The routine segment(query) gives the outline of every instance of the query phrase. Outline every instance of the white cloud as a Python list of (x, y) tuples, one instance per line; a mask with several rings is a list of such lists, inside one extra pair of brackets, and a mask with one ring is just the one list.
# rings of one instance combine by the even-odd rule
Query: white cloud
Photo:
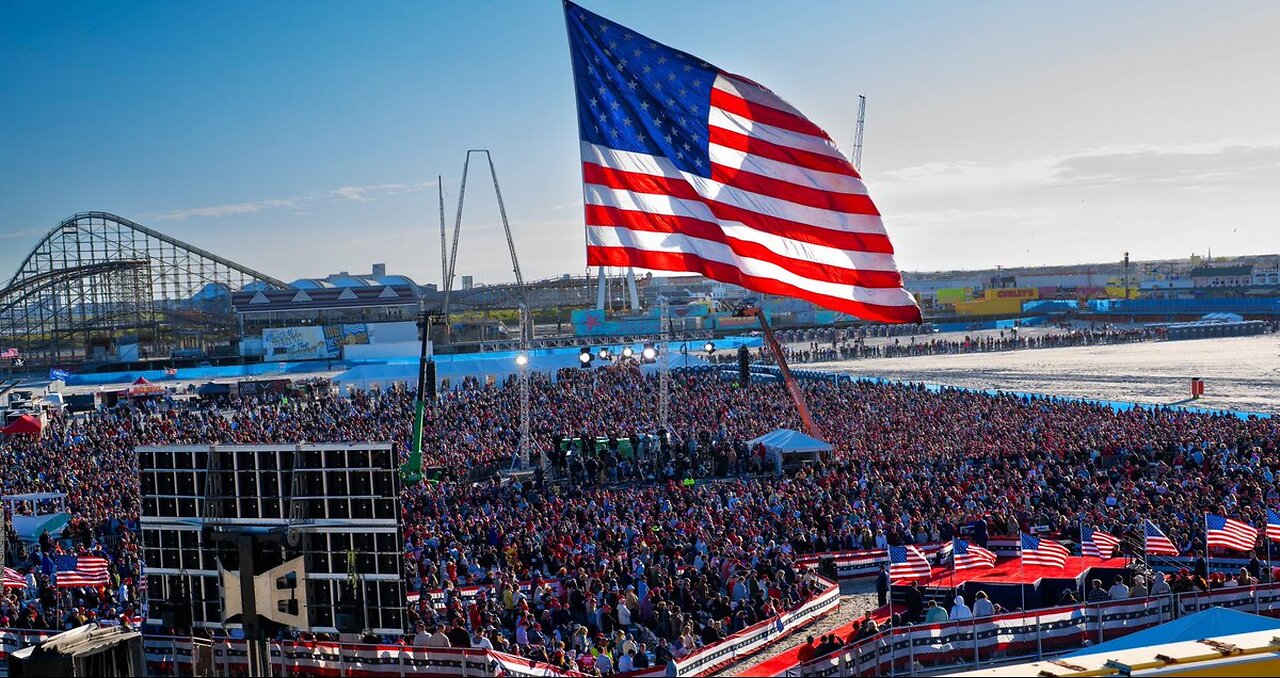
[(1175, 188), (1195, 188), (1208, 184), (1236, 181), (1252, 184), (1259, 180), (1258, 172), (1280, 170), (1280, 136), (1257, 140), (1226, 139), (1190, 144), (1109, 145), (1064, 155), (1047, 156), (1003, 163), (985, 163), (974, 161), (935, 162), (892, 170), (870, 179), (874, 191), (891, 193), (900, 198), (932, 199), (957, 194), (969, 195), (985, 191), (1007, 195), (1020, 191), (1067, 186), (1079, 188), (1142, 184), (1165, 185)]
[(0, 239), (5, 239), (25, 237), (47, 234), (48, 229), (36, 228), (31, 229), (28, 229), (4, 232), (0, 232)]
[(436, 181), (432, 180), (418, 183), (395, 183), (358, 186), (347, 186), (336, 189), (287, 198), (277, 198), (149, 213), (141, 215), (143, 219), (155, 221), (181, 221), (191, 218), (216, 218), (235, 215), (251, 214), (273, 209), (287, 208), (299, 211), (308, 206), (341, 198), (347, 200), (359, 202), (371, 202), (381, 196), (396, 195), (417, 192), (436, 185)]

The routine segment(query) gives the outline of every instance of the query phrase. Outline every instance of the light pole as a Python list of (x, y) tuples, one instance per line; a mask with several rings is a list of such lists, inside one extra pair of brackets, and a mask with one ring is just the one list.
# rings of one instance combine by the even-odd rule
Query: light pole
[(659, 302), (660, 342), (658, 348), (658, 355), (660, 378), (659, 411), (659, 421), (661, 430), (667, 430), (669, 423), (670, 380), (670, 362), (668, 353), (669, 345), (669, 308), (665, 296), (659, 296)]
[(518, 461), (520, 468), (526, 468), (530, 465), (529, 454), (530, 437), (529, 433), (530, 423), (530, 390), (528, 368), (529, 357), (528, 355), (530, 318), (527, 306), (520, 304), (520, 352), (516, 357), (516, 363), (519, 368), (520, 390), (520, 427), (519, 434)]

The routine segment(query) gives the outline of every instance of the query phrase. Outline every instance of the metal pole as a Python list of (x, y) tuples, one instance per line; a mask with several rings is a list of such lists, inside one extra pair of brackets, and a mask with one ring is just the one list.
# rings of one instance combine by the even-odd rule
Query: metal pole
[(892, 617), (890, 617), (889, 641), (888, 646), (889, 650), (890, 670), (890, 676), (896, 676), (896, 651), (893, 640), (894, 636), (895, 628), (892, 622)]
[(439, 201), (440, 234), (442, 275), (441, 287), (442, 291), (446, 286), (449, 275), (448, 252), (447, 248), (446, 227), (445, 212), (443, 190), (442, 175), (438, 175), (437, 180), (438, 185)]
[[(527, 294), (518, 260), (517, 254), (499, 186), (496, 170), (490, 151), (484, 150), (491, 172), (497, 201), (512, 261), (513, 271), (520, 296), (520, 302), (527, 310), (528, 306)], [(531, 317), (525, 319), (531, 322)]]
[(456, 259), (459, 241), (461, 220), (463, 211), (466, 182), (469, 164), (470, 152), (465, 157), (460, 189), (452, 243), (452, 250), (450, 255), (444, 283), (444, 291), (442, 303), (442, 311), (446, 328), (446, 337), (451, 337), (451, 332), (449, 326), (450, 297), (455, 273)]
[(659, 415), (660, 426), (664, 431), (669, 429), (670, 374), (670, 359), (668, 353), (669, 345), (669, 307), (665, 296), (659, 296), (659, 302), (660, 344), (658, 348), (658, 353), (660, 376)]
[(1041, 630), (1041, 619), (1039, 611), (1037, 609), (1036, 620), (1036, 655), (1038, 661), (1043, 658)]
[(530, 461), (529, 455), (530, 435), (530, 390), (528, 369), (529, 321), (529, 315), (527, 307), (523, 303), (520, 307), (520, 321), (521, 325), (520, 340), (520, 351), (524, 359), (520, 365), (520, 421), (519, 462), (521, 468), (528, 468)]
[(246, 642), (248, 669), (248, 674), (251, 678), (268, 677), (272, 674), (268, 661), (269, 653), (258, 618), (256, 597), (254, 587), (255, 561), (254, 557), (256, 545), (253, 537), (249, 535), (240, 535), (237, 539), (239, 558), (239, 575), (241, 586), (242, 626)]

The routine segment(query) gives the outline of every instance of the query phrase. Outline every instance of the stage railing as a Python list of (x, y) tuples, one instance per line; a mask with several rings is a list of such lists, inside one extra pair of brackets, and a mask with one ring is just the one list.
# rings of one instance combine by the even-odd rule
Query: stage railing
[[(552, 666), (495, 651), (321, 642), (271, 642), (270, 653), (274, 676), (363, 676), (374, 678), (414, 675), (490, 677), (505, 676), (535, 676), (550, 677), (578, 675)], [(839, 585), (819, 577), (823, 591), (791, 609), (738, 632), (717, 643), (699, 649), (676, 662), (680, 676), (707, 675), (751, 655), (836, 609), (839, 604)], [(203, 640), (186, 637), (146, 636), (143, 645), (152, 675), (202, 675), (196, 668), (207, 667), (218, 676), (239, 675), (247, 669), (247, 648), (244, 640), (226, 639)], [(4, 662), (7, 654), (49, 638), (54, 633), (0, 629), (0, 676), (4, 676)], [(662, 676), (666, 667), (659, 666), (627, 676)]]
[(882, 631), (831, 654), (786, 670), (786, 676), (908, 675), (924, 671), (977, 668), (1019, 660), (1039, 660), (1109, 641), (1211, 607), (1226, 607), (1257, 614), (1280, 617), (1280, 584), (1272, 584), (1077, 605), (932, 624), (918, 624)]

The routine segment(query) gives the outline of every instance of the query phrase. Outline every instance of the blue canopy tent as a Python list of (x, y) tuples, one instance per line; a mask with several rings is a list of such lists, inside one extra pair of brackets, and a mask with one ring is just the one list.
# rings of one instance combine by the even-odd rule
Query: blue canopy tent
[(1280, 630), (1280, 620), (1270, 618), (1226, 608), (1211, 608), (1182, 618), (1139, 631), (1065, 655), (1066, 658), (1135, 649), (1163, 644), (1198, 640), (1259, 631)]

